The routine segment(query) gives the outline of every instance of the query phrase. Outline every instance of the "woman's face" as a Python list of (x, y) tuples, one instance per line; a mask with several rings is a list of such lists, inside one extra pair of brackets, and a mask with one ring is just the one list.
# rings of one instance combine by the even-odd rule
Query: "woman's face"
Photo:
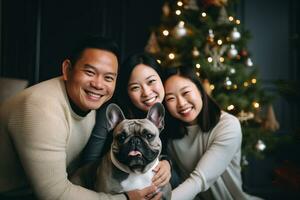
[(163, 85), (161, 79), (156, 71), (152, 68), (148, 66), (143, 64), (138, 64), (133, 70), (130, 77), (128, 84), (128, 93), (129, 97), (134, 105), (139, 109), (143, 111), (148, 111), (151, 106), (155, 103), (158, 102), (162, 103), (164, 96), (164, 90)]
[(166, 105), (168, 110), (172, 116), (188, 124), (192, 125), (197, 123), (197, 117), (201, 110), (203, 105), (201, 95), (199, 90), (195, 84), (191, 80), (178, 75), (173, 75), (167, 79), (164, 86), (166, 94), (165, 99)]

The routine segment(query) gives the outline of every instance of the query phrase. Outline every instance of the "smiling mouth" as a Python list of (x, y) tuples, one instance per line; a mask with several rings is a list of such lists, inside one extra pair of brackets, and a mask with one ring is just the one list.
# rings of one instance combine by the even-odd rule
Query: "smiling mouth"
[(192, 109), (192, 107), (191, 107), (184, 109), (179, 112), (180, 114), (185, 115), (189, 113)]
[(86, 91), (86, 93), (90, 99), (94, 100), (98, 100), (102, 97), (105, 96), (97, 93), (96, 93), (88, 91)]
[(144, 101), (142, 102), (145, 104), (149, 106), (153, 104), (157, 98), (157, 96), (155, 96), (151, 98)]

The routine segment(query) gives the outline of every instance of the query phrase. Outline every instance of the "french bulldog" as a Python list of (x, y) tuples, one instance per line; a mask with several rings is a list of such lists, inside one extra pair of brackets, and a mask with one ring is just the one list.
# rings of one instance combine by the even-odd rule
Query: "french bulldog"
[[(79, 172), (80, 176), (73, 178), (72, 182), (82, 185), (99, 192), (104, 192), (114, 194), (120, 193), (137, 189), (142, 189), (152, 184), (151, 180), (154, 175), (153, 169), (155, 168), (159, 161), (162, 145), (159, 135), (164, 126), (164, 119), (165, 111), (163, 105), (160, 103), (155, 103), (149, 110), (145, 119), (126, 119), (121, 109), (115, 104), (110, 104), (106, 111), (106, 115), (110, 129), (113, 135), (113, 138), (110, 150), (100, 161), (85, 167), (84, 172)], [(167, 185), (159, 189), (163, 194), (163, 199), (171, 199), (171, 187), (169, 183)], [(87, 181), (86, 177), (95, 177)]]

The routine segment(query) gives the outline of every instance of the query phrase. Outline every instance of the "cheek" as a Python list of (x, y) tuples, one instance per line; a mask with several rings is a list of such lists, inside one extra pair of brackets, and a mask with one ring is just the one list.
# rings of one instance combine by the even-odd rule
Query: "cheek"
[(172, 116), (176, 115), (176, 103), (174, 102), (168, 102), (170, 103), (166, 103), (167, 108), (170, 113)]
[(133, 104), (137, 104), (135, 103), (139, 102), (139, 92), (134, 92), (128, 91), (128, 95), (130, 99), (133, 103)]

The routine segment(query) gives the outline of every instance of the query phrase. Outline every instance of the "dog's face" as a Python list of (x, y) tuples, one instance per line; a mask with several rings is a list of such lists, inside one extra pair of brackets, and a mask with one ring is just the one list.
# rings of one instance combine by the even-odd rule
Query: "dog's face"
[(125, 119), (123, 113), (119, 107), (114, 104), (110, 104), (107, 109), (106, 113), (109, 124), (109, 128), (113, 130), (113, 140), (111, 148), (111, 155), (113, 160), (118, 163), (119, 167), (123, 167), (123, 170), (137, 172), (144, 172), (148, 170), (154, 163), (157, 158), (160, 154), (162, 146), (161, 141), (159, 137), (160, 132), (163, 128), (164, 124), (164, 109), (162, 104), (156, 103), (149, 109), (146, 119)]

